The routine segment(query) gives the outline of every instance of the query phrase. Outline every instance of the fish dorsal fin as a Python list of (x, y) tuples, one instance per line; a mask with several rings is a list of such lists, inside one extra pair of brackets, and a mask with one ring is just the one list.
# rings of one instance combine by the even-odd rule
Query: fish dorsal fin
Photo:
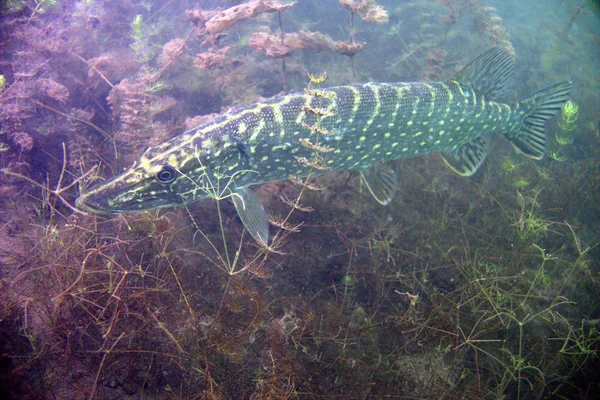
[(514, 60), (507, 50), (502, 47), (495, 47), (485, 52), (472, 61), (453, 76), (450, 80), (460, 83), (469, 84), (476, 90), (489, 99), (496, 99), (502, 97), (510, 88), (512, 84), (514, 72)]
[(442, 153), (442, 158), (450, 168), (460, 175), (465, 176), (470, 176), (474, 174), (485, 159), (489, 148), (489, 139), (485, 136), (480, 136), (462, 145), (452, 152), (446, 152)]
[(266, 247), (268, 242), (269, 236), (268, 222), (265, 213), (264, 208), (260, 200), (256, 195), (244, 187), (233, 192), (231, 198), (238, 214), (244, 226), (255, 240), (261, 245)]
[(370, 167), (370, 168), (360, 171), (362, 179), (369, 190), (374, 197), (380, 204), (385, 205), (389, 204), (393, 198), (397, 187), (397, 178), (393, 169), (382, 164), (378, 164)]

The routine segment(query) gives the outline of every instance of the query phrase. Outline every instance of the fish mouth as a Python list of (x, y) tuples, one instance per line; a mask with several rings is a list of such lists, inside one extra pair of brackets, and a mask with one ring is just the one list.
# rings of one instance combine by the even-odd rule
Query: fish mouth
[(122, 185), (120, 181), (122, 180), (122, 175), (99, 184), (90, 188), (79, 196), (75, 202), (76, 208), (83, 211), (98, 214), (119, 214), (142, 211), (148, 209), (156, 208), (156, 203), (160, 199), (153, 195), (153, 191), (134, 185)]
[(111, 196), (106, 193), (101, 193), (92, 191), (80, 195), (75, 202), (75, 207), (81, 211), (98, 214), (120, 214), (137, 212), (181, 205), (185, 204), (181, 199), (173, 195), (169, 197), (162, 197), (152, 193), (133, 197), (128, 195), (127, 193), (116, 196)]
[(96, 200), (85, 195), (81, 195), (76, 199), (75, 204), (76, 208), (82, 211), (87, 212), (99, 214), (118, 214), (123, 212), (109, 207), (106, 201)]

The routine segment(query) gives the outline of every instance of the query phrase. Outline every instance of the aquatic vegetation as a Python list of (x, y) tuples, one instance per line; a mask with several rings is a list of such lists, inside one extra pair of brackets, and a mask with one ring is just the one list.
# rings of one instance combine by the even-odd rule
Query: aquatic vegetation
[(566, 157), (561, 155), (558, 153), (553, 151), (549, 151), (548, 154), (549, 157), (556, 161), (561, 162), (566, 161), (567, 159)]
[(229, 29), (240, 22), (256, 17), (264, 13), (271, 13), (283, 11), (295, 5), (295, 1), (285, 4), (281, 4), (279, 0), (270, 1), (258, 0), (250, 0), (249, 2), (228, 8), (218, 12), (214, 12), (210, 11), (203, 13), (204, 23), (204, 28), (206, 32), (213, 36)]
[[(33, 5), (28, 5), (32, 10), (31, 16), (29, 18), (28, 23), (38, 14), (44, 14), (49, 11), (52, 7), (54, 7), (58, 4), (58, 0), (35, 0), (35, 8), (32, 9)], [(16, 12), (19, 6), (14, 7), (17, 2), (11, 2), (13, 6)], [(27, 1), (22, 3), (27, 4)]]
[[(517, 191), (517, 197), (520, 208), (520, 212), (516, 215), (515, 222), (512, 224), (516, 230), (517, 236), (520, 240), (536, 240), (547, 235), (549, 228), (554, 224), (550, 221), (547, 221), (537, 214), (540, 207), (540, 205), (537, 200), (539, 193), (535, 193), (532, 197), (525, 196)], [(529, 185), (522, 184), (518, 187), (522, 189)]]
[(302, 31), (295, 33), (289, 33), (284, 36), (282, 44), (280, 38), (264, 33), (255, 33), (250, 39), (249, 45), (259, 51), (264, 52), (267, 56), (276, 58), (290, 55), (294, 49), (300, 49), (322, 51), (332, 51), (343, 55), (354, 56), (363, 49), (366, 43), (351, 43), (340, 41), (336, 41), (328, 36), (318, 32), (311, 32)]
[(556, 138), (555, 138), (557, 143), (562, 146), (574, 144), (573, 143), (574, 140), (572, 136), (563, 134), (557, 134)]
[(505, 172), (509, 173), (514, 171), (517, 168), (510, 157), (505, 157), (503, 162), (502, 164), (502, 168)]
[(360, 16), (360, 18), (367, 22), (374, 22), (379, 24), (388, 22), (388, 14), (385, 10), (381, 5), (376, 4), (375, 0), (339, 0), (339, 3), (348, 9)]
[(137, 14), (139, 15), (136, 15), (132, 23), (131, 24), (132, 33), (131, 34), (131, 38), (137, 41), (141, 40), (144, 38), (143, 27), (143, 17), (141, 14)]
[(579, 110), (578, 105), (573, 102), (569, 100), (563, 106), (561, 112), (561, 117), (559, 120), (559, 127), (565, 132), (569, 132), (573, 131), (576, 127), (576, 122), (578, 118)]
[[(3, 2), (0, 18), (0, 265), (0, 360), (5, 367), (0, 386), (17, 399), (70, 398), (420, 398), (583, 398), (595, 395), (600, 344), (599, 214), (597, 204), (599, 142), (595, 64), (589, 66), (598, 40), (590, 24), (592, 6), (561, 10), (557, 4), (539, 7), (546, 17), (542, 30), (535, 14), (526, 20), (506, 10), (531, 7), (515, 2), (494, 9), (481, 0), (292, 2), (261, 0), (230, 1), (134, 2), (11, 0)], [(358, 173), (318, 174), (337, 165), (335, 133), (327, 124), (327, 87), (362, 82), (444, 80), (469, 58), (495, 44), (512, 50), (507, 31), (519, 39), (516, 97), (567, 77), (565, 71), (577, 71), (572, 101), (565, 103), (556, 122), (548, 123), (548, 157), (538, 162), (515, 155), (504, 141), (496, 141), (487, 161), (471, 179), (453, 175), (437, 155), (388, 163), (398, 176), (399, 189), (388, 206), (377, 206)], [(233, 178), (223, 173), (200, 185), (201, 174), (187, 176), (212, 199), (187, 206), (116, 216), (90, 216), (73, 207), (76, 196), (128, 166), (148, 147), (208, 121), (230, 109), (258, 101), (263, 103), (282, 91), (299, 91), (312, 98), (303, 133), (290, 145), (307, 153), (293, 162), (310, 167), (311, 175), (257, 187), (255, 195), (268, 205), (271, 243), (264, 247), (245, 231), (232, 203), (246, 201), (227, 191)]]

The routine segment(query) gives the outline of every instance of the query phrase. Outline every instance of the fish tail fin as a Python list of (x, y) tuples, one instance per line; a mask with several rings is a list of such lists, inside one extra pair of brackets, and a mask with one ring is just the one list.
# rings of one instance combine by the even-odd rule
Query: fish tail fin
[(545, 129), (545, 122), (557, 113), (568, 99), (571, 91), (572, 85), (571, 81), (564, 81), (552, 85), (537, 92), (522, 100), (518, 103), (517, 108), (524, 110), (524, 117), (518, 129), (505, 135), (517, 150), (529, 157), (536, 159), (541, 159), (545, 153), (546, 138)]

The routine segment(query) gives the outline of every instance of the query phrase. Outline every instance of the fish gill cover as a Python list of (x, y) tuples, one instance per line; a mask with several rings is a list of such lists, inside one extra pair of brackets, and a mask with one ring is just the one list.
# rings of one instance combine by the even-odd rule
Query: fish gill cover
[[(594, 398), (598, 392), (600, 330), (598, 166), (600, 148), (598, 40), (599, 10), (592, 0), (509, 2), (475, 0), (129, 1), (3, 0), (0, 21), (0, 314), (2, 389), (5, 398), (272, 398)], [(176, 207), (102, 216), (75, 207), (75, 199), (131, 167), (149, 169), (149, 160), (163, 153), (167, 142), (186, 131), (203, 134), (188, 152), (189, 162), (201, 160), (204, 170), (163, 169), (154, 171), (153, 187), (164, 190), (183, 173), (208, 199)], [(453, 103), (416, 118), (400, 114), (402, 125), (437, 123), (436, 134), (377, 126), (376, 111), (386, 111), (386, 82), (418, 82), (393, 86), (398, 94), (416, 93), (411, 112), (445, 93), (480, 107), (510, 107), (511, 117), (528, 108), (539, 110), (502, 139), (491, 123), (464, 147), (441, 149), (435, 141), (446, 140)], [(298, 135), (268, 141), (270, 152), (258, 154), (259, 124), (279, 120), (298, 97)], [(245, 171), (284, 162), (280, 155), (293, 150), (283, 182), (270, 180), (268, 169), (261, 170), (262, 185), (238, 188)], [(236, 128), (247, 141), (206, 134), (211, 126), (226, 126), (236, 114), (242, 117)], [(234, 155), (209, 168), (197, 150), (211, 155), (232, 150)], [(446, 153), (407, 158), (401, 152), (414, 146)], [(388, 154), (395, 160), (366, 167), (359, 158)], [(483, 52), (481, 66), (458, 71)], [(571, 79), (574, 87), (564, 84), (536, 93), (552, 83)], [(237, 163), (248, 167), (229, 175), (222, 172)], [(352, 128), (367, 129), (352, 137), (340, 121)], [(348, 99), (349, 111), (331, 105)], [(172, 164), (187, 152), (165, 158)], [(478, 112), (466, 110), (474, 125)], [(412, 131), (412, 142), (399, 140)]]

